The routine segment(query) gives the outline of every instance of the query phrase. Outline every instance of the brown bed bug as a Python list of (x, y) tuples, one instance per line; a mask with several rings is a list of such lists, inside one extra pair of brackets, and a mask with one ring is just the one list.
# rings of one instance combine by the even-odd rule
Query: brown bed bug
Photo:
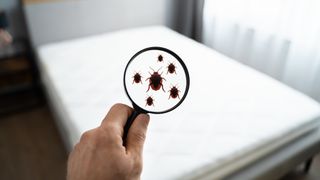
[(176, 66), (172, 63), (170, 63), (167, 67), (167, 74), (170, 73), (171, 74), (175, 73), (176, 75)]
[(159, 72), (158, 72), (161, 68), (157, 71), (155, 71), (151, 68), (153, 71), (152, 75), (149, 71), (150, 77), (146, 79), (146, 81), (149, 80), (149, 84), (148, 87), (147, 92), (149, 91), (150, 87), (155, 91), (159, 90), (161, 87), (165, 93), (165, 91), (163, 87), (163, 80), (164, 80), (166, 79), (161, 76), (162, 74), (163, 73), (159, 74)]
[(163, 62), (163, 57), (164, 56), (160, 55), (158, 57), (158, 62)]
[(142, 75), (141, 77), (140, 73), (135, 73), (133, 77), (132, 76), (133, 80), (132, 84), (137, 83), (141, 83), (142, 85)]
[(180, 100), (179, 94), (180, 90), (175, 86), (172, 86), (170, 90), (167, 92), (170, 92), (169, 98), (167, 99), (170, 99), (170, 97), (174, 99), (178, 97)]
[(146, 100), (146, 105), (145, 106), (149, 105), (147, 106), (149, 106), (153, 105), (154, 107), (154, 100), (150, 95)]

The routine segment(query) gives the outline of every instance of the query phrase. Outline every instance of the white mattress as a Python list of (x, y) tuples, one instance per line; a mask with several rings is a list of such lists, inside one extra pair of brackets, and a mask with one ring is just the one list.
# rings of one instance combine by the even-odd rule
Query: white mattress
[(99, 35), (45, 45), (38, 48), (39, 63), (42, 78), (54, 107), (58, 113), (60, 124), (67, 132), (65, 139), (70, 146), (74, 145), (79, 139), (83, 132), (99, 125), (109, 108), (115, 103), (119, 102), (131, 105), (125, 94), (122, 81), (124, 69), (128, 61), (135, 52), (149, 46), (162, 46), (170, 49), (177, 53), (185, 62), (189, 70), (191, 84), (189, 94), (180, 107), (170, 113), (151, 116), (144, 153), (144, 167), (142, 179), (165, 179), (190, 178), (208, 168), (212, 171), (225, 170), (232, 167), (237, 168), (236, 164), (243, 159), (253, 159), (269, 152), (313, 128), (318, 125), (320, 113), (320, 105), (306, 96), (284, 85), (279, 82), (216, 52), (196, 42), (163, 27), (148, 27), (146, 28), (134, 29)]

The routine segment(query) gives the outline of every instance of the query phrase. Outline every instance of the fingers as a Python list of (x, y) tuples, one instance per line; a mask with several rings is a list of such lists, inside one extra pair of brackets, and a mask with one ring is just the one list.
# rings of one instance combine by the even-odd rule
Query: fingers
[[(148, 124), (149, 122), (149, 115), (145, 114), (141, 114), (137, 116), (137, 117), (133, 122), (129, 130), (126, 141), (126, 146), (127, 152), (128, 152), (135, 156), (141, 157), (144, 143)], [(114, 132), (113, 135), (117, 135), (122, 142), (122, 139), (123, 129), (129, 117), (133, 112), (133, 109), (126, 105), (122, 104), (115, 104), (110, 110), (102, 122), (100, 127), (103, 129)]]
[(143, 147), (146, 136), (147, 127), (150, 119), (149, 115), (145, 114), (141, 114), (137, 116), (137, 117), (133, 122), (129, 130), (127, 138), (127, 152), (131, 153), (134, 155), (138, 156), (142, 156)]
[(133, 113), (133, 109), (130, 107), (126, 105), (122, 104), (116, 104), (114, 105), (113, 105), (108, 113), (102, 122), (100, 127), (102, 128), (106, 128), (107, 129), (109, 127), (116, 128), (122, 132), (123, 132), (123, 128), (129, 116)]

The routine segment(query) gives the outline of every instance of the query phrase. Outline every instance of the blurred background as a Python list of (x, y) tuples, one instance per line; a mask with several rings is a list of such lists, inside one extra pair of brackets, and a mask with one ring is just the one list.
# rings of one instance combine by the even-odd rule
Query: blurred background
[[(48, 108), (40, 80), (35, 53), (36, 48), (45, 44), (130, 28), (157, 25), (165, 26), (183, 35), (193, 39), (225, 55), (268, 75), (309, 96), (315, 100), (320, 102), (320, 1), (314, 0), (198, 0), (55, 0), (0, 0), (0, 179), (64, 179), (66, 170), (67, 151), (56, 127), (53, 115)], [(310, 175), (303, 175), (296, 172), (286, 177), (308, 179)], [(314, 175), (320, 168), (318, 159), (313, 167)]]

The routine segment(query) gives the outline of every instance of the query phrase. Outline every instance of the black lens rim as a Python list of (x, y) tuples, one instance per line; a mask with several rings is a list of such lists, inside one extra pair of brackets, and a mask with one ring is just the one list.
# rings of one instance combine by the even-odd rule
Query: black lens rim
[[(188, 70), (184, 62), (183, 61), (177, 54), (170, 50), (166, 48), (157, 46), (152, 46), (154, 47), (148, 47), (139, 51), (131, 57), (131, 58), (127, 64), (124, 71), (123, 80), (125, 91), (128, 97), (132, 103), (135, 110), (139, 112), (144, 113), (160, 114), (169, 112), (175, 109), (179, 106), (181, 105), (181, 104), (185, 99), (188, 93), (190, 85), (190, 78)], [(130, 64), (137, 56), (146, 51), (150, 51), (148, 50), (158, 50), (166, 52), (173, 56), (178, 60), (182, 67), (185, 73), (186, 77), (186, 88), (184, 94), (180, 100), (176, 105), (169, 109), (162, 111), (149, 111), (139, 106), (133, 101), (128, 92), (126, 85), (126, 80), (125, 76), (127, 72), (127, 70)]]

